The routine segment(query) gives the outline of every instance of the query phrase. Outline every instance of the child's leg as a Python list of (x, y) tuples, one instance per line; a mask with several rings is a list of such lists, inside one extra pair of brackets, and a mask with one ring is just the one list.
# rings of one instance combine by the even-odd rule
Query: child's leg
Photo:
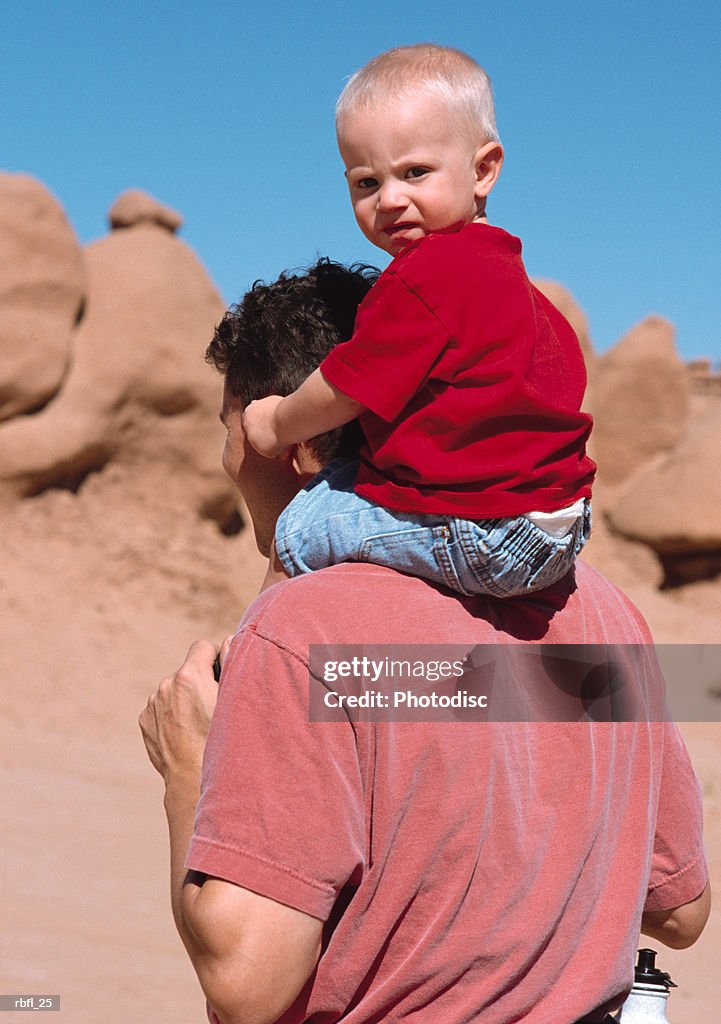
[(288, 574), (292, 576), (348, 561), (365, 561), (390, 567), (459, 590), (457, 575), (438, 552), (446, 546), (449, 533), (447, 517), (397, 512), (382, 507), (356, 494), (354, 486), (358, 463), (335, 460), (289, 503), (279, 518), (275, 535), (275, 544), (278, 560)]
[(518, 596), (548, 587), (567, 574), (590, 529), (590, 516), (581, 518), (565, 537), (555, 538), (524, 517), (476, 522), (440, 515), (424, 515), (391, 511), (357, 495), (353, 489), (358, 463), (334, 460), (289, 504), (279, 518), (275, 536), (276, 567), (269, 571), (264, 587), (278, 581), (280, 566), (289, 577), (347, 561), (371, 562), (430, 580), (466, 595), (485, 594), (500, 597)]
[(590, 502), (586, 501), (582, 513), (567, 533), (559, 537), (547, 532), (524, 516), (500, 519), (477, 521), (449, 519), (451, 533), (447, 553), (458, 576), (461, 590), (466, 593), (481, 593), (502, 598), (521, 596), (544, 589), (560, 581), (571, 569), (591, 530), (591, 515)]

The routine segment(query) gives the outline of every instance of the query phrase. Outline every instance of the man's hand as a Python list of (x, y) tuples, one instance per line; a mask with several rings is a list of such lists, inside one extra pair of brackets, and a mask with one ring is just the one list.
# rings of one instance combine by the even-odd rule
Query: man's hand
[(242, 423), (244, 433), (251, 446), (263, 456), (267, 458), (275, 458), (283, 453), (289, 445), (281, 443), (278, 436), (275, 416), (277, 408), (284, 399), (280, 396), (274, 395), (251, 402), (244, 411)]
[[(139, 723), (150, 761), (166, 782), (174, 775), (195, 776), (199, 779), (207, 734), (217, 698), (218, 687), (213, 674), (213, 663), (219, 648), (208, 641), (200, 640), (192, 644), (182, 665), (174, 674), (163, 679), (149, 698), (145, 708), (139, 717)], [(227, 648), (227, 640), (222, 655)]]

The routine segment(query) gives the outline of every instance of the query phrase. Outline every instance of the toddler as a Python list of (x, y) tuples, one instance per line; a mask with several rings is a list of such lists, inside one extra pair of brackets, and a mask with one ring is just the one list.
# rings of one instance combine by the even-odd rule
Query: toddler
[(461, 51), (425, 44), (392, 50), (374, 59), (350, 79), (337, 102), (337, 134), (355, 217), (365, 237), (394, 258), (359, 307), (353, 338), (339, 345), (291, 396), (264, 398), (248, 405), (243, 422), (248, 442), (267, 458), (359, 416), (366, 440), (359, 463), (333, 462), (292, 501), (277, 523), (274, 560), (266, 582), (348, 560), (372, 561), (425, 577), (468, 595), (480, 592), (506, 598), (547, 587), (567, 573), (590, 532), (590, 492), (595, 467), (584, 451), (592, 419), (580, 411), (586, 373), (578, 341), (569, 323), (529, 280), (522, 261), (520, 240), (486, 221), (486, 200), (498, 178), (503, 161), (489, 80), (481, 67)]

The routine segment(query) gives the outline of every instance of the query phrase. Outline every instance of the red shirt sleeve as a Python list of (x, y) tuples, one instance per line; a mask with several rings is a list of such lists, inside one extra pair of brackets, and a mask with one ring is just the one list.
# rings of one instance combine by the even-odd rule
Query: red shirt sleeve
[(668, 910), (691, 901), (702, 892), (708, 880), (708, 872), (703, 844), (703, 814), (700, 788), (685, 745), (675, 724), (669, 724), (666, 728), (656, 830), (647, 897), (644, 910)]
[(387, 422), (393, 421), (422, 386), (451, 339), (449, 331), (439, 317), (391, 266), (383, 273), (359, 308), (354, 333), (349, 341), (336, 346), (321, 364), (320, 370), (329, 382)]

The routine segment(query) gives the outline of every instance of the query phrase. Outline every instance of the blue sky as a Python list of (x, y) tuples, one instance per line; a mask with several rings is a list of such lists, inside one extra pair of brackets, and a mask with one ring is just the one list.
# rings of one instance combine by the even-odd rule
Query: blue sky
[(242, 0), (144, 0), (4, 0), (0, 7), (0, 160), (5, 170), (29, 172), (41, 178), (61, 202), (83, 243), (106, 233), (106, 213), (119, 192), (140, 187), (183, 213), (182, 237), (196, 250), (227, 303), (237, 300), (255, 278), (273, 278), (282, 268), (306, 265), (318, 254), (385, 265), (386, 257), (362, 238), (352, 217), (333, 134), (333, 106), (346, 77), (373, 55), (394, 45), (430, 40), (463, 48), (482, 63), (492, 77), (506, 164), (489, 206), (489, 219), (522, 237), (528, 272), (565, 283), (587, 313), (595, 346), (602, 351), (650, 312), (674, 322), (680, 354), (721, 359), (721, 70), (721, 6), (717, 0), (671, 4), (665, 0), (501, 2), (469, 5), (420, 0), (410, 3), (247, 3)]

